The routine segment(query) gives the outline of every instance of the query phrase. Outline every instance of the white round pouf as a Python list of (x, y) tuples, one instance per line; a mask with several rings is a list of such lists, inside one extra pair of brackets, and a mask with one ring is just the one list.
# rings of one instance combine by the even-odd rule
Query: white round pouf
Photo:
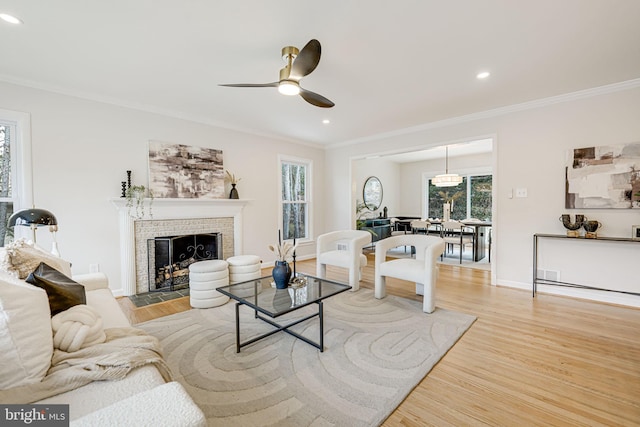
[(227, 258), (227, 262), (229, 265), (229, 276), (230, 284), (261, 278), (261, 261), (259, 257), (255, 255), (239, 255)]
[(222, 305), (229, 301), (229, 297), (216, 291), (216, 287), (227, 286), (229, 283), (229, 278), (228, 263), (223, 260), (207, 260), (205, 261), (199, 261), (190, 265), (189, 270), (190, 304), (192, 308), (210, 308)]
[[(234, 292), (238, 295), (245, 298), (254, 295), (255, 286), (253, 280), (261, 278), (261, 261), (259, 256), (253, 255), (239, 255), (237, 256), (229, 257), (227, 261), (229, 265), (229, 280), (230, 284), (234, 284), (251, 281), (245, 285), (239, 285), (245, 289), (235, 288)], [(258, 288), (258, 293), (261, 293), (261, 288)]]

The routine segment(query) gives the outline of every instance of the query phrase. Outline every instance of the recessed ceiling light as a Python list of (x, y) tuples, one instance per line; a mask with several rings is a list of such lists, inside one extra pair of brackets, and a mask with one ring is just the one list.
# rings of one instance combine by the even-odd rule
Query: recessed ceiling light
[(485, 79), (490, 76), (490, 73), (486, 71), (485, 71), (477, 74), (477, 79)]
[(329, 119), (325, 119), (321, 122), (324, 124), (329, 124), (330, 122), (330, 120)]
[(12, 24), (21, 24), (22, 22), (20, 19), (8, 14), (1, 13), (0, 15), (0, 19)]

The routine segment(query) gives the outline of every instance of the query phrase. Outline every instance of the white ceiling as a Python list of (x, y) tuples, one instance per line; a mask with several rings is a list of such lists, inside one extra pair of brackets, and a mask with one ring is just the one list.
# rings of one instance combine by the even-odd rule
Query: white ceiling
[(446, 158), (447, 155), (449, 158), (476, 154), (480, 154), (492, 152), (493, 146), (493, 139), (482, 139), (468, 142), (452, 144), (444, 146), (440, 146), (428, 149), (388, 155), (380, 156), (387, 160), (397, 163), (407, 163)]
[[(545, 0), (527, 1), (501, 0), (368, 0), (329, 0), (310, 2), (287, 0), (134, 0), (6, 0), (0, 3), (0, 11), (18, 16), (25, 24), (16, 27), (0, 21), (0, 80), (130, 106), (253, 133), (321, 145), (349, 142), (450, 118), (640, 77), (640, 0)], [(264, 83), (276, 81), (282, 64), (280, 49), (290, 44), (301, 48), (313, 37), (322, 43), (322, 58), (316, 70), (302, 80), (302, 86), (336, 102), (332, 109), (315, 108), (298, 97), (285, 97), (272, 88), (220, 88), (219, 83)], [(482, 82), (475, 75), (485, 69), (492, 75)]]

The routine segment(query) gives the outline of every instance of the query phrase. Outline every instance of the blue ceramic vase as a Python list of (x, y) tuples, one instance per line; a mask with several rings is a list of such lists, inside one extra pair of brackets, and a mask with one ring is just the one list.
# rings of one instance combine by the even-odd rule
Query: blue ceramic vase
[(272, 276), (276, 285), (276, 289), (283, 289), (287, 288), (291, 277), (292, 272), (289, 265), (286, 261), (276, 261), (274, 267), (272, 271)]

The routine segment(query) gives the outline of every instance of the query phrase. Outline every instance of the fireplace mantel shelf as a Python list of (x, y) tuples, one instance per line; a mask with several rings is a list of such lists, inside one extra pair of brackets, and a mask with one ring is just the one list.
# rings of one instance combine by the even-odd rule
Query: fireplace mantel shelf
[[(147, 206), (151, 202), (151, 206), (172, 205), (182, 205), (182, 206), (191, 204), (194, 205), (244, 205), (251, 201), (250, 199), (208, 199), (186, 198), (153, 198), (155, 199), (145, 198), (144, 202)], [(120, 197), (121, 198), (113, 198), (109, 200), (118, 208), (126, 207), (128, 199)]]

